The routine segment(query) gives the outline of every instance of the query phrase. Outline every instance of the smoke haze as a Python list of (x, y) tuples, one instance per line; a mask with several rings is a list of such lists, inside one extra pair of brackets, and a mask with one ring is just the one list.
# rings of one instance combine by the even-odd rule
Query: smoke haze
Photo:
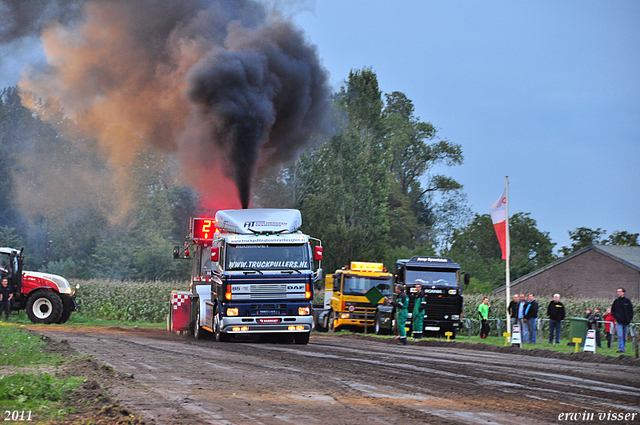
[(47, 66), (31, 69), (19, 84), (40, 98), (54, 98), (85, 130), (96, 136), (113, 169), (126, 170), (139, 150), (154, 148), (177, 153), (181, 161), (184, 179), (200, 193), (204, 203), (213, 208), (248, 207), (251, 193), (251, 182), (257, 167), (292, 160), (308, 140), (312, 131), (324, 128), (329, 99), (327, 77), (314, 48), (305, 41), (303, 33), (280, 15), (254, 1), (172, 0), (101, 0), (89, 1), (67, 0), (30, 2), (1, 0), (0, 5), (3, 21), (0, 27), (0, 43), (10, 43), (23, 37), (40, 36), (47, 59)]

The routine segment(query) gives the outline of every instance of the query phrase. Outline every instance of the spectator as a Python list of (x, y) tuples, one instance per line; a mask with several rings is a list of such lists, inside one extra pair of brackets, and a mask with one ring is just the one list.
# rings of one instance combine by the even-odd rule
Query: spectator
[(621, 287), (617, 289), (617, 297), (613, 302), (611, 309), (611, 313), (616, 321), (616, 332), (618, 335), (618, 353), (625, 353), (625, 341), (628, 330), (628, 326), (633, 317), (633, 307), (631, 301), (626, 296), (626, 292), (624, 288)]
[(13, 299), (13, 294), (11, 289), (8, 285), (8, 278), (2, 278), (2, 283), (0, 286), (0, 319), (2, 314), (3, 310), (5, 311), (5, 316), (7, 321), (9, 320), (10, 310), (10, 304), (12, 297)]
[(549, 318), (549, 344), (553, 344), (554, 336), (555, 332), (555, 344), (559, 345), (560, 341), (560, 337), (562, 324), (562, 320), (564, 320), (566, 312), (563, 304), (560, 300), (560, 294), (554, 294), (554, 299), (550, 303), (547, 310), (547, 314)]
[(488, 297), (484, 297), (481, 303), (478, 308), (478, 311), (482, 325), (481, 326), (481, 333), (480, 337), (483, 339), (487, 338), (490, 328), (488, 322), (488, 315), (490, 311), (490, 307)]
[(588, 321), (588, 329), (593, 329), (594, 319), (593, 313), (591, 308), (587, 308), (586, 310), (585, 317)]
[(514, 293), (513, 297), (513, 301), (510, 302), (508, 307), (508, 311), (509, 317), (513, 319), (513, 324), (517, 324), (518, 315), (519, 299), (519, 295)]
[(536, 345), (536, 323), (538, 315), (538, 304), (533, 293), (528, 293), (528, 301), (525, 308), (524, 315), (524, 319), (526, 323), (528, 330), (529, 338), (529, 342)]
[(524, 312), (527, 303), (526, 298), (524, 293), (520, 293), (520, 301), (518, 313), (518, 322), (522, 335), (522, 342), (529, 342), (527, 325), (525, 319), (525, 312)]
[(605, 326), (605, 333), (607, 341), (607, 348), (612, 348), (613, 332), (615, 324), (615, 320), (611, 313), (611, 309), (612, 308), (608, 307), (604, 316)]
[(596, 344), (598, 348), (602, 348), (601, 343), (601, 339), (600, 330), (602, 325), (601, 322), (603, 320), (601, 312), (599, 307), (595, 307), (594, 310), (594, 315), (596, 339)]

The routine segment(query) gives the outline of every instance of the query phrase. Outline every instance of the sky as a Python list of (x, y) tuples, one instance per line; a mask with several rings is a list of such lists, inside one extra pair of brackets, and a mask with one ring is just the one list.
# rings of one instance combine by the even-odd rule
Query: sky
[[(329, 73), (331, 86), (337, 91), (352, 69), (371, 68), (377, 75), (382, 92), (402, 91), (415, 104), (415, 115), (439, 129), (439, 137), (461, 145), (465, 159), (463, 166), (435, 168), (433, 172), (449, 175), (463, 184), (472, 212), (486, 214), (505, 188), (505, 176), (509, 175), (509, 213), (529, 212), (541, 231), (548, 232), (557, 249), (571, 244), (567, 231), (580, 227), (601, 228), (609, 235), (614, 231), (640, 232), (640, 1), (522, 1), (416, 1), (342, 0), (298, 1), (284, 0), (280, 2), (305, 33), (309, 43), (316, 45), (322, 63)], [(42, 57), (35, 39), (0, 47), (0, 87), (16, 84), (24, 67)]]
[(579, 227), (602, 228), (609, 235), (614, 231), (640, 232), (640, 1), (538, 1), (534, 2), (440, 1), (321, 0), (295, 15), (294, 20), (304, 29), (310, 42), (316, 45), (333, 87), (339, 88), (352, 69), (373, 68), (383, 92), (401, 91), (415, 104), (415, 115), (439, 129), (439, 137), (461, 145), (465, 159), (462, 166), (437, 168), (435, 172), (449, 175), (463, 184), (472, 211), (484, 215), (505, 189), (505, 176), (509, 175), (509, 214), (529, 212), (541, 231), (548, 232), (557, 249), (571, 244), (568, 232)]

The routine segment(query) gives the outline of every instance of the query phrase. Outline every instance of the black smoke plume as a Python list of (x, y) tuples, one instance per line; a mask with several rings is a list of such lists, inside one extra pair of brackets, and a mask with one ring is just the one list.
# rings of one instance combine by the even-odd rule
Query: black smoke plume
[(243, 209), (249, 206), (252, 179), (257, 167), (292, 160), (307, 141), (312, 131), (323, 128), (329, 99), (326, 72), (321, 65), (315, 48), (306, 42), (302, 31), (280, 15), (251, 0), (78, 0), (36, 1), (0, 0), (3, 22), (0, 28), (0, 43), (36, 34), (41, 38), (48, 63), (46, 67), (34, 68), (22, 78), (20, 85), (40, 98), (56, 98), (67, 112), (76, 116), (82, 126), (96, 136), (110, 153), (110, 161), (115, 167), (128, 165), (138, 150), (152, 146), (179, 153), (185, 177), (200, 193), (209, 206), (230, 206), (229, 189), (220, 189), (228, 177), (234, 181)]

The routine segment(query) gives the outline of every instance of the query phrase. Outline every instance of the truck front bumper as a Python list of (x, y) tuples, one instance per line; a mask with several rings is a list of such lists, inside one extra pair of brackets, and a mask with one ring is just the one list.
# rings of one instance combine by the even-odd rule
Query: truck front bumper
[(221, 331), (231, 334), (271, 333), (289, 333), (310, 332), (313, 324), (313, 316), (295, 316), (273, 317), (265, 316), (253, 318), (241, 317), (223, 317), (220, 325)]

